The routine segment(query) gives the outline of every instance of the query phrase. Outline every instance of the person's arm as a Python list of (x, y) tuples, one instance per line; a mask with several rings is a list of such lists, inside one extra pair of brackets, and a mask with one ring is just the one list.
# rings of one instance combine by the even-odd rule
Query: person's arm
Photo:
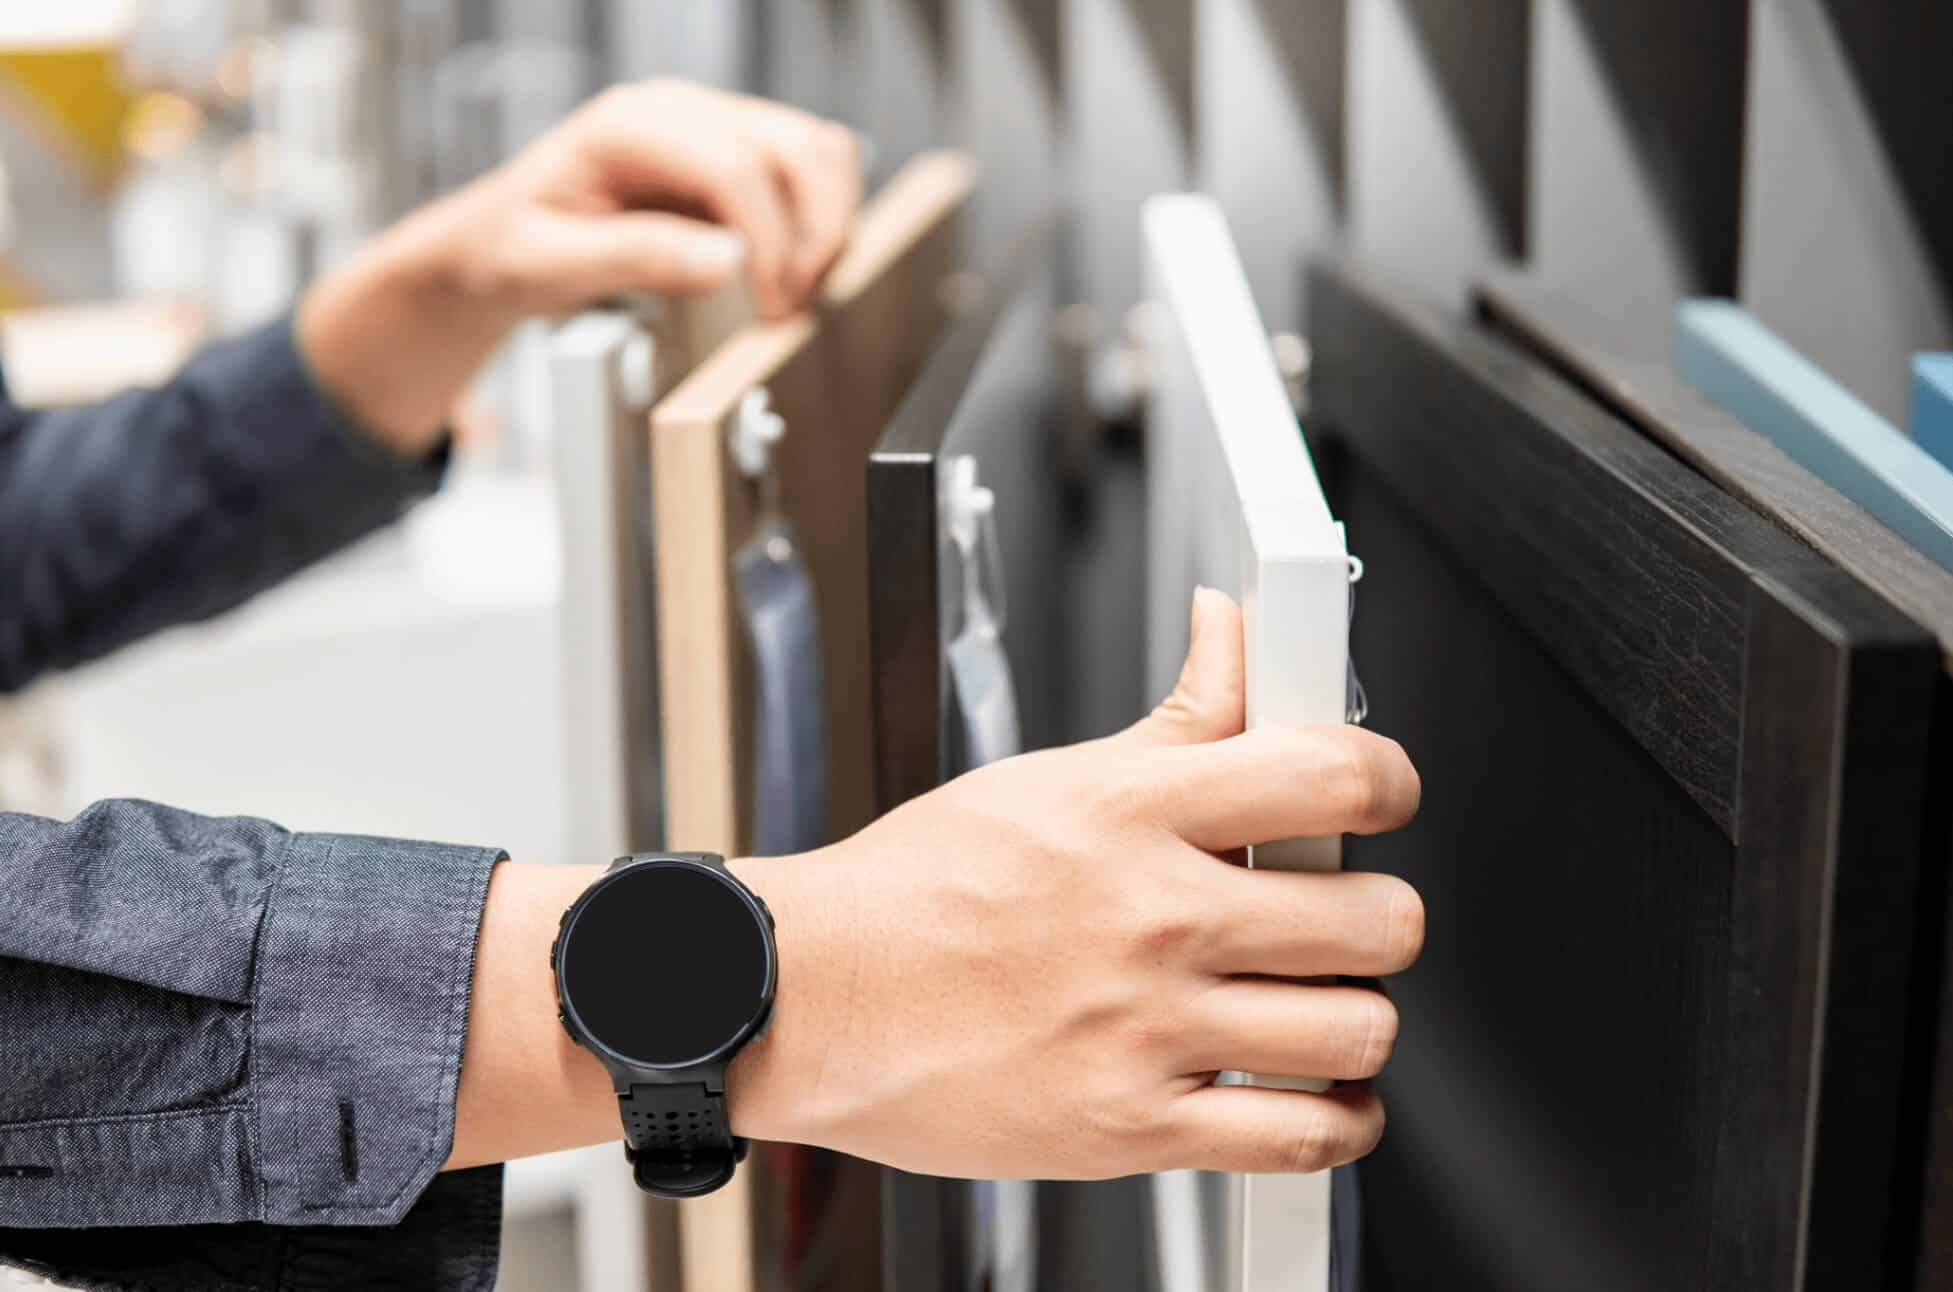
[(496, 850), (288, 831), (258, 819), (204, 817), (144, 802), (106, 801), (67, 822), (0, 812), (0, 1125), (0, 1260), (110, 1285), (257, 1288), (374, 1286), (487, 1287), (493, 1282), (499, 1171), (435, 1175), (448, 1151), (478, 932)]
[(209, 349), (170, 382), (86, 407), (31, 413), (0, 403), (0, 693), (20, 689), (44, 672), (92, 660), (149, 632), (219, 613), (391, 519), (435, 486), (445, 459), (445, 417), (482, 361), (516, 322), (632, 289), (679, 293), (712, 289), (745, 267), (762, 311), (777, 315), (803, 301), (841, 248), (859, 195), (859, 165), (851, 133), (789, 108), (677, 83), (647, 83), (604, 93), (506, 165), (406, 220), (312, 289), (295, 315)]
[[(1221, 595), (1205, 592), (1197, 604), (1191, 655), (1176, 694), (1137, 727), (1104, 741), (1012, 759), (975, 772), (896, 811), (851, 839), (804, 857), (735, 860), (731, 867), (776, 914), (780, 989), (769, 1031), (734, 1060), (727, 1090), (734, 1132), (746, 1137), (816, 1144), (915, 1171), (965, 1178), (1098, 1178), (1186, 1166), (1239, 1171), (1310, 1171), (1365, 1155), (1382, 1132), (1383, 1111), (1368, 1083), (1390, 1056), (1397, 1018), (1385, 995), (1354, 985), (1306, 985), (1281, 979), (1388, 975), (1408, 967), (1422, 947), (1423, 910), (1413, 889), (1388, 875), (1251, 872), (1220, 859), (1229, 850), (1268, 839), (1394, 829), (1411, 819), (1420, 797), (1417, 774), (1395, 743), (1353, 727), (1242, 731), (1242, 647), (1239, 612)], [(601, 1066), (559, 1027), (548, 951), (559, 917), (601, 868), (503, 864), (494, 873), (482, 927), (450, 1168), (620, 1138), (617, 1099)], [(1342, 1079), (1328, 1094), (1211, 1084), (1219, 1069)], [(659, 984), (645, 983), (646, 1008), (655, 1011)]]
[(464, 382), (515, 322), (527, 316), (562, 312), (630, 290), (681, 294), (711, 291), (745, 271), (761, 315), (777, 319), (804, 303), (841, 250), (861, 193), (857, 142), (849, 130), (785, 106), (678, 82), (661, 81), (620, 87), (599, 96), (507, 165), (408, 218), (309, 295), (298, 315), (299, 342), (326, 386), (361, 423), (404, 454), (424, 451)]
[[(1182, 685), (1152, 716), (1119, 737), (1009, 760), (970, 774), (814, 855), (733, 862), (777, 917), (781, 982), (772, 1025), (730, 1068), (729, 1111), (737, 1134), (829, 1146), (910, 1169), (954, 1176), (1088, 1178), (1183, 1166), (1256, 1171), (1313, 1169), (1367, 1153), (1383, 1128), (1368, 1082), (1389, 1056), (1397, 1022), (1386, 997), (1353, 985), (1304, 985), (1283, 978), (1387, 975), (1410, 964), (1422, 943), (1422, 910), (1412, 889), (1384, 875), (1248, 873), (1221, 858), (1253, 840), (1395, 828), (1416, 811), (1418, 776), (1393, 742), (1348, 727), (1242, 733), (1240, 616), (1223, 597), (1203, 595)], [(244, 1288), (376, 1285), (487, 1287), (493, 1280), (498, 1177), (460, 1168), (620, 1137), (617, 1102), (601, 1068), (558, 1027), (547, 950), (559, 917), (598, 869), (510, 863), (493, 850), (284, 831), (270, 824), (119, 801), (64, 822), (0, 813), (0, 1201), (0, 1259), (94, 1280)], [(1213, 1086), (1222, 1068), (1346, 1080), (1327, 1094)]]

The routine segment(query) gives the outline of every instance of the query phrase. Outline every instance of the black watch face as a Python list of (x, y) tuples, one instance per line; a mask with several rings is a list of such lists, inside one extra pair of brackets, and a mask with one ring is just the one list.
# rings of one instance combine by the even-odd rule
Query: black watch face
[(763, 1012), (771, 986), (771, 958), (759, 911), (733, 882), (702, 866), (686, 863), (652, 863), (619, 872), (594, 889), (569, 922), (559, 951), (564, 998), (585, 1031), (606, 1050), (647, 1067), (681, 1067), (711, 1059), (739, 1040)]

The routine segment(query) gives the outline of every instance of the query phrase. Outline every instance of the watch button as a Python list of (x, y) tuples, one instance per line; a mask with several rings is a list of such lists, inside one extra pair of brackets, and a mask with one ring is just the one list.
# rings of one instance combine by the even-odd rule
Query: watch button
[(549, 964), (552, 971), (557, 969), (560, 940), (560, 936), (553, 940), (549, 952)]
[(566, 1011), (559, 1006), (557, 1013), (558, 1020), (566, 1034), (574, 1042), (578, 1041), (570, 1026)]

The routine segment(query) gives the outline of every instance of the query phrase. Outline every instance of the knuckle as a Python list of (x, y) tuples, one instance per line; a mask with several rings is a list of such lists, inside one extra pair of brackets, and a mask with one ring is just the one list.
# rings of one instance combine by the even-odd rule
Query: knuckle
[(1085, 792), (1083, 803), (1088, 821), (1099, 827), (1120, 826), (1153, 819), (1158, 805), (1159, 790), (1150, 777), (1134, 772), (1123, 772), (1096, 779)]
[(833, 121), (821, 121), (816, 124), (814, 132), (816, 148), (827, 158), (835, 161), (853, 163), (859, 154), (859, 140), (853, 131)]
[(1193, 904), (1169, 894), (1149, 893), (1134, 903), (1129, 931), (1132, 948), (1148, 963), (1182, 959), (1202, 935), (1203, 923)]
[(713, 163), (714, 180), (725, 191), (745, 199), (756, 193), (768, 180), (765, 166), (758, 153), (750, 147), (742, 145), (725, 148)]
[(1090, 1103), (1090, 1115), (1096, 1136), (1113, 1145), (1145, 1144), (1157, 1139), (1164, 1131), (1164, 1117), (1155, 1102), (1122, 1085), (1111, 1086)]

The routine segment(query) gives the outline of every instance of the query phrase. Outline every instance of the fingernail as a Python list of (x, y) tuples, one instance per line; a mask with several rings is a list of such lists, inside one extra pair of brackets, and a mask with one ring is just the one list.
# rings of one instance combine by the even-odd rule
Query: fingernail
[(1213, 590), (1202, 583), (1196, 586), (1193, 595), (1191, 614), (1191, 640), (1197, 641), (1201, 633), (1204, 622), (1207, 617), (1207, 606)]

